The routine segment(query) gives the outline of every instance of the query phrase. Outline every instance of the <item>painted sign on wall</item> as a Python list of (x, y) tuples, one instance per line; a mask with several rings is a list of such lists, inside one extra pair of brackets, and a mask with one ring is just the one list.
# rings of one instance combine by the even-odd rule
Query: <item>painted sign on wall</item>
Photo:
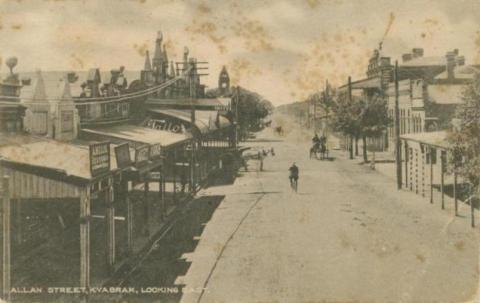
[(185, 127), (182, 123), (171, 121), (164, 119), (149, 119), (145, 122), (145, 126), (154, 129), (169, 131), (175, 133), (185, 133)]

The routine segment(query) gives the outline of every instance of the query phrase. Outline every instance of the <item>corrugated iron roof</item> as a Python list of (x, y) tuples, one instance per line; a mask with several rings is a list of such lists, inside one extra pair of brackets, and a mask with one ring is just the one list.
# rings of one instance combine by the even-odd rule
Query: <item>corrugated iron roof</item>
[[(78, 145), (65, 143), (47, 139), (36, 139), (32, 137), (28, 138), (24, 137), (21, 140), (29, 143), (16, 144), (12, 144), (0, 147), (0, 157), (12, 162), (35, 166), (58, 171), (58, 173), (63, 173), (67, 176), (72, 176), (82, 178), (87, 180), (92, 179), (90, 172), (90, 162), (88, 145)], [(112, 171), (117, 169), (113, 147), (111, 150), (110, 163)]]
[(424, 56), (420, 57), (412, 58), (411, 60), (404, 62), (401, 63), (401, 66), (439, 66), (446, 65), (446, 58), (443, 56), (433, 56), (423, 57)]
[(434, 132), (426, 132), (410, 134), (406, 134), (401, 136), (402, 139), (430, 145), (433, 146), (443, 148), (448, 148), (449, 146), (448, 142), (447, 141), (447, 131), (438, 131)]
[(161, 130), (152, 129), (134, 125), (116, 125), (114, 126), (97, 128), (93, 129), (82, 129), (82, 132), (100, 135), (102, 136), (116, 138), (127, 141), (135, 142), (139, 142), (147, 144), (160, 144), (165, 147), (171, 145), (187, 140), (191, 138), (191, 134), (182, 134)]
[[(351, 85), (352, 89), (356, 89), (373, 88), (381, 88), (381, 80), (378, 76), (374, 78), (368, 78), (359, 80), (352, 82), (351, 81)], [(342, 90), (344, 89), (348, 89), (348, 83), (338, 88)]]
[[(465, 65), (463, 66), (455, 66), (453, 70), (455, 79), (474, 79), (475, 75), (479, 73), (480, 73), (480, 69), (476, 67), (469, 65)], [(448, 73), (446, 70), (434, 78), (437, 79), (448, 79)]]
[(191, 105), (196, 106), (200, 106), (220, 108), (224, 108), (229, 106), (231, 99), (229, 98), (200, 98), (196, 99), (184, 98), (174, 98), (170, 99), (158, 98), (149, 98), (146, 103), (150, 105), (161, 105), (165, 106), (174, 105), (180, 105), (189, 106)]
[[(224, 128), (230, 126), (230, 121), (226, 118), (218, 114), (218, 111), (207, 111), (195, 110), (195, 127), (203, 134), (216, 130), (220, 128)], [(149, 111), (153, 113), (157, 113), (176, 118), (189, 123), (191, 122), (191, 112), (188, 110), (162, 109), (149, 109)], [(217, 121), (217, 115), (219, 115), (218, 119), (218, 128), (215, 122)]]

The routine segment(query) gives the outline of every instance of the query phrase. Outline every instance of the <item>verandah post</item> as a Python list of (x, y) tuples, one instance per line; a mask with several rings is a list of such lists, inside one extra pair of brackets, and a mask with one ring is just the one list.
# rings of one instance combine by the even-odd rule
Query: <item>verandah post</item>
[(5, 301), (10, 302), (11, 274), (11, 204), (9, 188), (9, 176), (3, 176), (2, 183), (2, 189), (3, 193), (2, 198), (2, 211), (3, 230), (2, 232), (3, 236), (3, 240), (2, 273), (2, 297)]
[(134, 219), (133, 212), (133, 204), (130, 198), (129, 191), (129, 181), (125, 180), (122, 185), (122, 189), (123, 191), (126, 210), (126, 218), (127, 240), (127, 254), (130, 255), (133, 253), (133, 217)]
[(110, 275), (113, 271), (115, 262), (115, 222), (114, 218), (115, 214), (114, 201), (113, 182), (113, 178), (109, 177), (107, 180), (107, 186), (104, 193), (105, 201), (105, 205), (106, 233), (106, 257), (107, 269)]
[(444, 179), (445, 161), (445, 151), (441, 151), (441, 206), (443, 210), (445, 208), (444, 201)]
[(89, 288), (90, 284), (90, 205), (91, 201), (90, 192), (90, 185), (88, 185), (81, 189), (80, 196), (80, 287)]
[(429, 149), (430, 168), (430, 202), (432, 205), (434, 201), (433, 198), (433, 151), (431, 147)]

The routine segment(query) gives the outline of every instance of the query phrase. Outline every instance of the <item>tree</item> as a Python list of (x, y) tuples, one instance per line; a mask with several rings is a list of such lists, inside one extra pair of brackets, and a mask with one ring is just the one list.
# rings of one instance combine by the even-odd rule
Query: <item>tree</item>
[[(357, 140), (362, 136), (363, 144), (363, 154), (364, 162), (368, 162), (367, 149), (367, 138), (377, 138), (383, 135), (385, 131), (392, 121), (388, 116), (388, 107), (385, 99), (379, 92), (372, 95), (359, 97), (353, 95), (350, 102), (346, 94), (340, 95), (336, 103), (331, 107), (334, 114), (332, 124), (334, 129), (353, 139)], [(350, 142), (350, 158), (353, 159), (353, 142)]]
[[(385, 99), (380, 93), (374, 93), (371, 97), (365, 100), (362, 100), (362, 112), (360, 120), (360, 130), (362, 135), (363, 145), (363, 156), (365, 164), (368, 160), (367, 153), (367, 149), (366, 138), (378, 138), (382, 136), (392, 121), (388, 115), (388, 108), (387, 103)], [(372, 167), (374, 167), (374, 163), (373, 161)], [(374, 153), (373, 158), (374, 160)]]
[[(225, 96), (232, 98), (232, 105), (238, 112), (238, 125), (241, 138), (245, 138), (248, 132), (261, 130), (263, 126), (262, 123), (264, 118), (268, 116), (273, 111), (273, 107), (271, 103), (260, 95), (256, 93), (240, 87), (238, 87), (238, 97), (237, 94), (237, 88), (232, 87), (230, 93)], [(220, 96), (220, 91), (217, 89), (214, 89), (207, 91), (206, 96), (212, 98)], [(232, 118), (234, 113), (229, 113)], [(236, 104), (237, 100), (239, 104)]]
[(360, 124), (362, 112), (362, 103), (360, 99), (356, 97), (352, 97), (352, 100), (350, 101), (346, 94), (339, 95), (335, 104), (331, 106), (333, 114), (332, 126), (335, 130), (344, 134), (345, 136), (350, 137), (350, 159), (353, 159), (353, 143), (352, 145), (353, 138), (358, 137), (361, 125)]
[(471, 191), (470, 192), (471, 198), (475, 197), (478, 199), (480, 192), (480, 113), (480, 81), (477, 76), (475, 81), (464, 90), (463, 95), (463, 103), (458, 107), (456, 112), (455, 127), (449, 133), (447, 137), (450, 146), (449, 161), (449, 171), (455, 171), (469, 183)]

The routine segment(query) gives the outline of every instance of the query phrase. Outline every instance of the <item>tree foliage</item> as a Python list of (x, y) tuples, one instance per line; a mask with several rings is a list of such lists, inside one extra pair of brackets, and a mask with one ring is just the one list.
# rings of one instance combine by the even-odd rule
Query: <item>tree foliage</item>
[(388, 108), (386, 100), (379, 93), (375, 93), (375, 94), (366, 100), (362, 99), (362, 109), (360, 125), (361, 130), (361, 134), (371, 138), (377, 138), (383, 135), (385, 131), (392, 122), (392, 121), (388, 115)]
[(346, 93), (339, 95), (335, 104), (331, 105), (334, 115), (332, 121), (332, 125), (335, 130), (357, 140), (362, 137), (364, 142), (363, 155), (365, 162), (367, 159), (366, 138), (377, 138), (383, 135), (385, 131), (392, 122), (388, 115), (388, 107), (385, 98), (379, 93), (375, 93), (371, 95), (354, 96), (350, 99)]
[[(261, 129), (263, 120), (266, 117), (273, 111), (273, 105), (267, 100), (260, 95), (256, 93), (240, 87), (238, 89), (238, 107), (237, 104), (237, 88), (232, 88), (228, 94), (222, 96), (232, 98), (232, 108), (236, 107), (238, 111), (238, 123), (241, 135), (245, 135), (248, 131), (257, 131)], [(207, 97), (213, 98), (221, 96), (219, 89), (212, 89), (206, 92)], [(229, 114), (233, 116), (233, 113)]]
[(463, 99), (464, 103), (459, 106), (456, 113), (455, 126), (449, 134), (447, 138), (450, 144), (451, 150), (449, 154), (449, 158), (451, 165), (450, 169), (455, 170), (462, 176), (467, 179), (472, 186), (473, 191), (478, 194), (480, 190), (479, 186), (480, 184), (480, 80), (477, 78), (472, 84), (467, 87), (463, 94)]
[(361, 129), (360, 120), (361, 122), (362, 108), (362, 104), (361, 99), (353, 96), (351, 102), (345, 93), (338, 97), (336, 104), (332, 105), (332, 110), (334, 114), (332, 121), (332, 126), (334, 130), (342, 133), (348, 136), (357, 137)]

